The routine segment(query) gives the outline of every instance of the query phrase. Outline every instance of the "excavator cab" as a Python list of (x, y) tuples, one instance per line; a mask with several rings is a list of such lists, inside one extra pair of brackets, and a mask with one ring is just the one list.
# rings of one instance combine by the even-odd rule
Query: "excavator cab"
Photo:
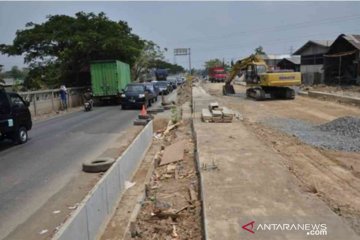
[(267, 70), (266, 66), (262, 64), (258, 64), (254, 63), (247, 66), (247, 67), (245, 75), (245, 82), (248, 84), (259, 84), (260, 82), (260, 75), (266, 73), (267, 71)]

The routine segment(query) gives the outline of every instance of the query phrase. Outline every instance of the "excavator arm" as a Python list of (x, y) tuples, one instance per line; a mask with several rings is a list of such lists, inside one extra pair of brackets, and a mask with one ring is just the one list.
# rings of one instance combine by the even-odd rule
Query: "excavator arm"
[(262, 58), (258, 55), (253, 54), (246, 58), (239, 60), (233, 65), (231, 70), (230, 71), (229, 77), (225, 80), (225, 84), (223, 87), (223, 94), (226, 95), (231, 94), (235, 94), (235, 91), (233, 86), (232, 83), (233, 80), (238, 73), (239, 71), (244, 70), (246, 69), (248, 65), (255, 63), (263, 63), (266, 65)]

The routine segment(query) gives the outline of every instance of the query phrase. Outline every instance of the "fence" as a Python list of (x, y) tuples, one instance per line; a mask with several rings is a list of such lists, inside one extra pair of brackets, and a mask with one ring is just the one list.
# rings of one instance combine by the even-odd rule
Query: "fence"
[[(48, 90), (35, 91), (25, 92), (19, 92), (18, 94), (23, 97), (23, 99), (30, 102), (30, 106), (29, 108), (33, 116), (35, 116), (59, 111), (61, 105), (60, 100), (59, 89), (52, 89)], [(68, 108), (71, 108), (83, 105), (82, 94), (86, 87), (75, 87), (73, 88), (68, 88), (68, 96), (67, 101)]]

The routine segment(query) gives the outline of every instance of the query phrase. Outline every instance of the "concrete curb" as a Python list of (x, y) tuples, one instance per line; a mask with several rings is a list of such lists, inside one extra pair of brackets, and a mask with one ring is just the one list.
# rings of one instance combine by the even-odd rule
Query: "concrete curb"
[(98, 239), (105, 229), (108, 222), (116, 209), (116, 207), (126, 189), (125, 188), (125, 181), (131, 179), (147, 151), (151, 145), (153, 136), (153, 123), (151, 120), (144, 128), (141, 132), (130, 145), (117, 160), (110, 169), (106, 172), (102, 178), (88, 194), (80, 204), (78, 208), (73, 212), (71, 216), (53, 238), (57, 240), (91, 240)]
[(207, 224), (205, 206), (204, 202), (205, 198), (203, 190), (203, 178), (201, 172), (201, 164), (199, 159), (198, 140), (198, 139), (194, 123), (195, 113), (195, 103), (193, 97), (193, 93), (192, 91), (191, 98), (191, 110), (192, 114), (191, 121), (191, 127), (193, 135), (194, 142), (195, 148), (195, 152), (196, 168), (197, 174), (199, 177), (199, 185), (201, 204), (202, 225), (203, 233), (203, 239), (206, 240), (208, 235)]
[(355, 97), (345, 96), (342, 95), (329, 93), (316, 91), (308, 91), (308, 93), (306, 94), (304, 93), (299, 95), (306, 95), (310, 97), (325, 100), (330, 100), (342, 103), (347, 104), (353, 105), (360, 106), (360, 98)]
[(143, 188), (142, 186), (142, 191), (137, 198), (137, 202), (132, 212), (130, 217), (125, 231), (121, 239), (125, 239), (128, 234), (130, 234), (130, 228), (131, 224), (136, 222), (137, 217), (140, 212), (142, 205), (146, 197), (146, 186), (150, 183), (151, 177), (153, 174), (155, 167), (155, 156), (152, 160), (152, 161), (145, 177), (144, 184)]

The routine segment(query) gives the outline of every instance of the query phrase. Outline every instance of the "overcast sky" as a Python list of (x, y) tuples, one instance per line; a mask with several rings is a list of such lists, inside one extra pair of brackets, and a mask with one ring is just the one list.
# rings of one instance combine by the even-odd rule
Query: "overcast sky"
[[(47, 15), (63, 14), (72, 15), (78, 11), (93, 12), (97, 13), (103, 11), (112, 20), (126, 20), (135, 33), (145, 39), (153, 41), (162, 47), (169, 49), (166, 57), (168, 61), (174, 62), (173, 48), (191, 48), (193, 67), (200, 68), (207, 59), (218, 58), (228, 61), (249, 55), (257, 46), (262, 45), (267, 53), (276, 54), (286, 54), (300, 47), (308, 40), (332, 40), (342, 33), (354, 33), (360, 34), (360, 2), (0, 2), (0, 43), (11, 43), (15, 36), (16, 30), (24, 28), (27, 22), (41, 23), (45, 21)], [(7, 69), (14, 65), (23, 66), (23, 57), (8, 57), (0, 55), (0, 63)], [(187, 57), (177, 57), (175, 61), (185, 67), (189, 66)]]

